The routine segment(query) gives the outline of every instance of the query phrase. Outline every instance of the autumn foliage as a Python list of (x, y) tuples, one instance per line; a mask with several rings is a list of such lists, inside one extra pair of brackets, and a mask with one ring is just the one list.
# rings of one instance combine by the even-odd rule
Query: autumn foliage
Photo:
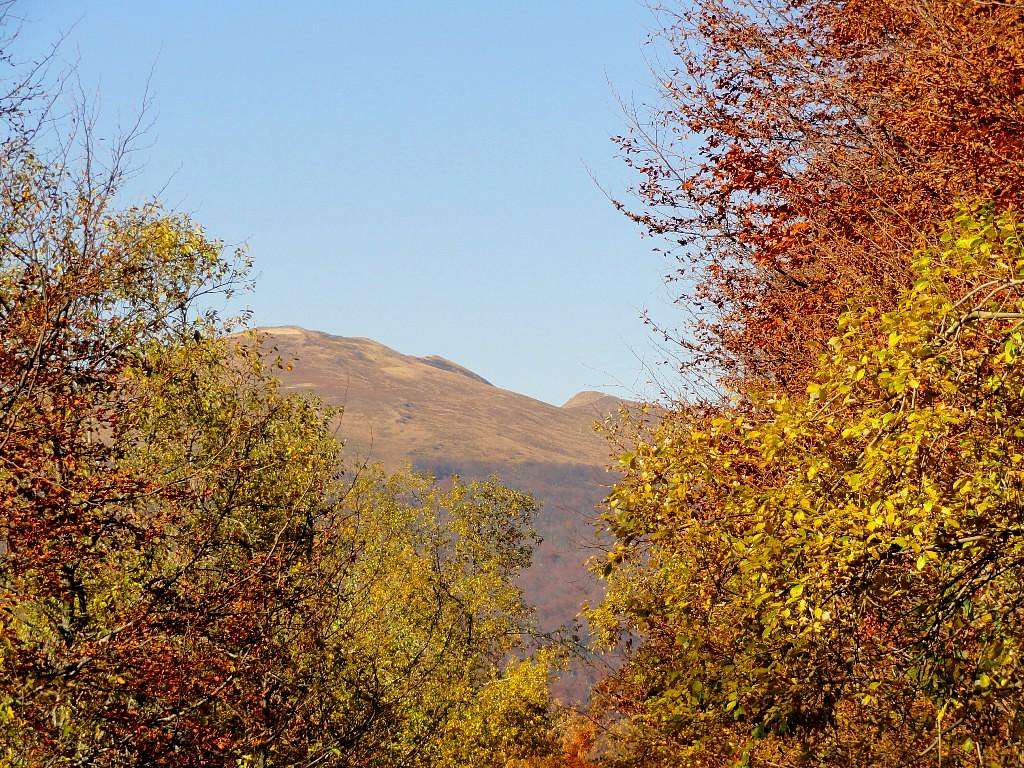
[(245, 253), (229, 253), (190, 219), (152, 204), (127, 208), (116, 206), (125, 143), (101, 164), (88, 137), (61, 145), (59, 153), (39, 151), (12, 116), (0, 177), (0, 766), (339, 766), (491, 765), (550, 752), (548, 677), (556, 658), (549, 649), (526, 655), (533, 617), (515, 581), (533, 553), (533, 500), (494, 481), (437, 485), (429, 478), (346, 464), (331, 424), (335, 414), (313, 399), (284, 394), (272, 374), (287, 362), (266, 358), (258, 335), (220, 318), (214, 308), (246, 282)]
[(154, 203), (125, 207), (117, 203), (130, 134), (101, 162), (87, 120), (49, 146), (36, 133), (47, 119), (37, 70), (0, 88), (0, 528), (0, 768), (55, 766), (501, 766), (505, 768), (1019, 765), (1024, 757), (1024, 468), (1024, 6), (999, 0), (698, 0), (660, 10), (661, 97), (616, 141), (640, 180), (626, 212), (676, 257), (683, 321), (667, 334), (688, 355), (684, 374), (704, 396), (665, 408), (627, 411), (613, 432), (624, 453), (601, 520), (612, 543), (593, 563), (607, 594), (584, 612), (613, 666), (581, 713), (556, 705), (547, 686), (567, 647), (556, 637), (539, 637), (518, 584), (535, 546), (533, 499), (495, 481), (447, 481), (348, 462), (333, 410), (282, 389), (274, 375), (291, 362), (274, 358), (261, 336), (216, 311), (248, 280), (248, 256), (228, 250), (193, 220)]
[(685, 317), (674, 337), (688, 354), (684, 373), (706, 397), (678, 404), (653, 430), (637, 424), (604, 518), (616, 543), (594, 568), (607, 579), (607, 599), (589, 614), (604, 643), (625, 655), (623, 668), (597, 686), (591, 711), (604, 725), (594, 751), (607, 766), (1017, 765), (1021, 758), (1020, 582), (1021, 340), (1021, 175), (1024, 158), (1024, 10), (1019, 3), (930, 0), (698, 2), (664, 10), (662, 97), (618, 142), (641, 180), (628, 214), (675, 255)]
[(663, 238), (680, 263), (676, 276), (690, 314), (677, 339), (691, 352), (691, 362), (744, 388), (762, 382), (801, 391), (848, 298), (869, 295), (888, 310), (911, 278), (909, 267), (921, 240), (965, 198), (990, 199), (1003, 206), (1021, 203), (1020, 175), (1024, 164), (1024, 22), (1019, 3), (978, 0), (739, 0), (699, 0), (662, 10), (662, 98), (650, 111), (636, 111), (634, 130), (619, 140), (629, 163), (639, 171), (638, 202), (627, 207), (646, 232)]
[(1024, 231), (1016, 217), (980, 212), (963, 214), (943, 235), (941, 246), (921, 252), (912, 267), (915, 280), (888, 313), (868, 303), (846, 311), (804, 394), (773, 394), (743, 410), (682, 411), (665, 420), (623, 460), (626, 476), (610, 497), (609, 521), (617, 538), (606, 601), (592, 616), (609, 640), (623, 630), (646, 639), (619, 679), (603, 692), (628, 713), (619, 736), (645, 764), (727, 765), (738, 762), (804, 765), (926, 765), (942, 750), (946, 764), (1014, 764), (1021, 745), (1021, 660), (1021, 463), (1024, 459), (1021, 277), (1024, 273)]

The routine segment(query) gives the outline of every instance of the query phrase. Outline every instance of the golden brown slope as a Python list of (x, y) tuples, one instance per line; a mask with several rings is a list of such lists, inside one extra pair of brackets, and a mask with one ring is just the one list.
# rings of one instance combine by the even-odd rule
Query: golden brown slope
[[(293, 327), (263, 329), (282, 357), (295, 360), (294, 370), (282, 377), (287, 388), (315, 391), (330, 404), (345, 406), (344, 434), (350, 448), (358, 454), (390, 464), (459, 460), (483, 462), (550, 462), (603, 466), (609, 457), (606, 443), (591, 427), (600, 413), (591, 399), (561, 408), (491, 385), (480, 376), (443, 358), (407, 356), (369, 339), (340, 337)], [(617, 400), (600, 394), (603, 404)]]

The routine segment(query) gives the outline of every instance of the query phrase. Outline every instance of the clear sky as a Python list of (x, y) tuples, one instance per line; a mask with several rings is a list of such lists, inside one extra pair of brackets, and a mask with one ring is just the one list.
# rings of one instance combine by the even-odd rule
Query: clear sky
[(61, 55), (77, 62), (82, 84), (99, 90), (105, 120), (132, 118), (152, 68), (153, 125), (134, 187), (150, 193), (166, 186), (164, 201), (195, 216), (212, 234), (232, 243), (247, 243), (257, 266), (257, 289), (248, 300), (259, 325), (298, 325), (341, 335), (371, 337), (408, 354), (445, 356), (505, 387), (558, 404), (580, 389), (603, 389), (616, 394), (644, 391), (643, 361), (658, 359), (653, 336), (638, 319), (641, 309), (670, 315), (661, 277), (666, 268), (628, 220), (614, 210), (588, 175), (588, 167), (603, 185), (620, 192), (631, 179), (609, 139), (626, 125), (614, 94), (644, 100), (653, 93), (642, 42), (653, 21), (641, 0), (414, 1), (22, 0), (26, 50), (39, 49), (69, 30)]

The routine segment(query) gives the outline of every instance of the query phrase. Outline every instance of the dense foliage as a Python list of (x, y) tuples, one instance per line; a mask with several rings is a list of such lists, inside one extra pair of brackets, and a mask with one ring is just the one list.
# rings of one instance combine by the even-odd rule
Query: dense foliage
[(1020, 217), (1024, 155), (1024, 7), (995, 0), (694, 0), (678, 10), (665, 10), (663, 100), (618, 141), (641, 180), (631, 216), (680, 258), (690, 320), (680, 338), (704, 397), (663, 409), (623, 411), (621, 478), (610, 492), (603, 520), (614, 544), (594, 568), (606, 581), (606, 598), (587, 612), (600, 644), (615, 651), (619, 669), (598, 684), (586, 713), (554, 707), (547, 684), (561, 657), (538, 638), (518, 584), (535, 546), (532, 499), (497, 482), (446, 481), (346, 463), (331, 409), (281, 389), (263, 339), (214, 310), (246, 283), (246, 253), (230, 254), (193, 221), (157, 205), (115, 206), (130, 135), (101, 164), (87, 119), (45, 151), (36, 134), (48, 122), (38, 68), (0, 87), (0, 592), (0, 768), (56, 766), (522, 766), (543, 767), (1020, 765), (1024, 760), (1024, 227)]
[(661, 73), (662, 102), (637, 118), (620, 145), (642, 179), (630, 215), (681, 260), (677, 274), (688, 316), (676, 339), (688, 355), (688, 381), (704, 398), (678, 404), (653, 429), (636, 423), (605, 517), (616, 544), (595, 568), (607, 578), (607, 599), (590, 613), (594, 625), (625, 658), (622, 670), (599, 685), (591, 704), (600, 729), (590, 755), (606, 765), (1018, 765), (1024, 756), (1021, 710), (1021, 428), (1024, 251), (1020, 235), (1024, 8), (1018, 3), (948, 0), (697, 1), (661, 11), (666, 55)]
[(1024, 543), (1021, 513), (1024, 397), (1024, 229), (1013, 216), (966, 212), (913, 265), (915, 281), (888, 313), (867, 302), (846, 312), (804, 395), (774, 394), (745, 408), (691, 409), (672, 414), (624, 459), (625, 479), (611, 495), (609, 521), (620, 545), (611, 555), (608, 598), (594, 616), (606, 633), (635, 632), (646, 640), (622, 675), (621, 703), (630, 716), (619, 736), (653, 764), (723, 765), (746, 759), (752, 764), (907, 765), (944, 753), (946, 762), (1015, 764), (1021, 751)]
[(869, 293), (882, 309), (889, 309), (910, 279), (910, 265), (919, 242), (965, 198), (991, 199), (1002, 205), (1022, 203), (1021, 170), (1024, 163), (1024, 19), (1019, 2), (996, 0), (687, 0), (659, 9), (664, 24), (657, 58), (661, 100), (650, 110), (637, 110), (634, 129), (620, 140), (628, 161), (640, 174), (637, 203), (627, 206), (646, 232), (664, 239), (680, 265), (676, 277), (688, 321), (677, 338), (698, 368), (728, 378), (740, 389), (761, 382), (801, 392), (848, 298)]

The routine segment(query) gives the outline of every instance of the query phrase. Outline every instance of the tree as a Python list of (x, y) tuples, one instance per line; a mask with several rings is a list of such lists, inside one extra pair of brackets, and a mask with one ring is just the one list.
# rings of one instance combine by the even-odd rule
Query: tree
[(776, 391), (737, 405), (681, 411), (664, 420), (622, 460), (624, 478), (611, 493), (608, 520), (618, 543), (604, 566), (609, 596), (592, 616), (608, 643), (642, 640), (618, 677), (605, 683), (599, 699), (626, 754), (610, 764), (691, 765), (1008, 765), (1020, 762), (1024, 741), (1021, 719), (1024, 534), (1021, 515), (1024, 393), (1024, 243), (1019, 219), (988, 207), (965, 211), (912, 265), (913, 281), (888, 312), (865, 300), (844, 313), (803, 394)]
[(100, 173), (88, 131), (53, 157), (20, 140), (0, 167), (0, 682), (0, 766), (87, 765), (260, 766), (500, 764), (547, 750), (547, 681), (552, 655), (526, 656), (532, 616), (514, 582), (532, 554), (532, 499), (492, 482), (437, 486), (428, 478), (364, 468), (346, 472), (330, 423), (335, 414), (315, 401), (281, 392), (255, 338), (217, 315), (216, 304), (246, 283), (247, 255), (228, 254), (193, 221), (152, 204), (121, 210), (115, 206), (126, 142), (119, 142), (108, 171)]
[(107, 607), (89, 588), (105, 581), (112, 557), (143, 546), (173, 523), (147, 502), (163, 492), (162, 477), (140, 473), (125, 461), (147, 408), (147, 392), (130, 379), (131, 370), (146, 363), (148, 350), (212, 327), (212, 318), (190, 315), (192, 303), (213, 291), (230, 288), (240, 273), (196, 227), (182, 217), (168, 217), (152, 207), (114, 215), (107, 212), (117, 173), (100, 180), (88, 173), (75, 181), (65, 164), (45, 164), (26, 152), (0, 176), (0, 235), (3, 245), (0, 273), (0, 521), (0, 647), (4, 648), (0, 679), (0, 699), (11, 728), (32, 742), (32, 732), (40, 733), (40, 744), (55, 743), (75, 712), (64, 708), (63, 697), (104, 696), (104, 689), (89, 674), (104, 674), (103, 655), (118, 655), (119, 641), (142, 626), (130, 618), (123, 627), (98, 620)]
[(980, 198), (1005, 206), (1022, 204), (1019, 176), (1024, 163), (1024, 80), (1024, 18), (1019, 4), (982, 0), (739, 0), (699, 0), (681, 7), (662, 8), (665, 63), (660, 72), (661, 101), (647, 113), (636, 113), (632, 132), (618, 139), (628, 163), (639, 172), (638, 204), (629, 211), (645, 232), (664, 239), (681, 264), (674, 274), (691, 317), (677, 340), (693, 355), (690, 362), (737, 387), (779, 386), (801, 392), (849, 297), (871, 294), (882, 310), (888, 310), (912, 279), (911, 262), (923, 236), (930, 236), (961, 199)]
[(5, 259), (0, 275), (0, 385), (4, 400), (0, 478), (0, 727), (3, 765), (442, 765), (467, 752), (479, 765), (544, 748), (548, 660), (507, 662), (530, 631), (530, 615), (513, 580), (530, 559), (532, 499), (492, 483), (456, 484), (444, 491), (425, 478), (383, 475), (372, 469), (347, 478), (330, 424), (333, 413), (311, 400), (282, 394), (267, 369), (256, 338), (223, 334), (212, 310), (196, 314), (196, 304), (239, 283), (246, 263), (229, 261), (194, 223), (153, 206), (103, 215), (91, 203), (83, 182), (71, 199), (48, 167), (32, 162), (8, 188), (4, 213)]

